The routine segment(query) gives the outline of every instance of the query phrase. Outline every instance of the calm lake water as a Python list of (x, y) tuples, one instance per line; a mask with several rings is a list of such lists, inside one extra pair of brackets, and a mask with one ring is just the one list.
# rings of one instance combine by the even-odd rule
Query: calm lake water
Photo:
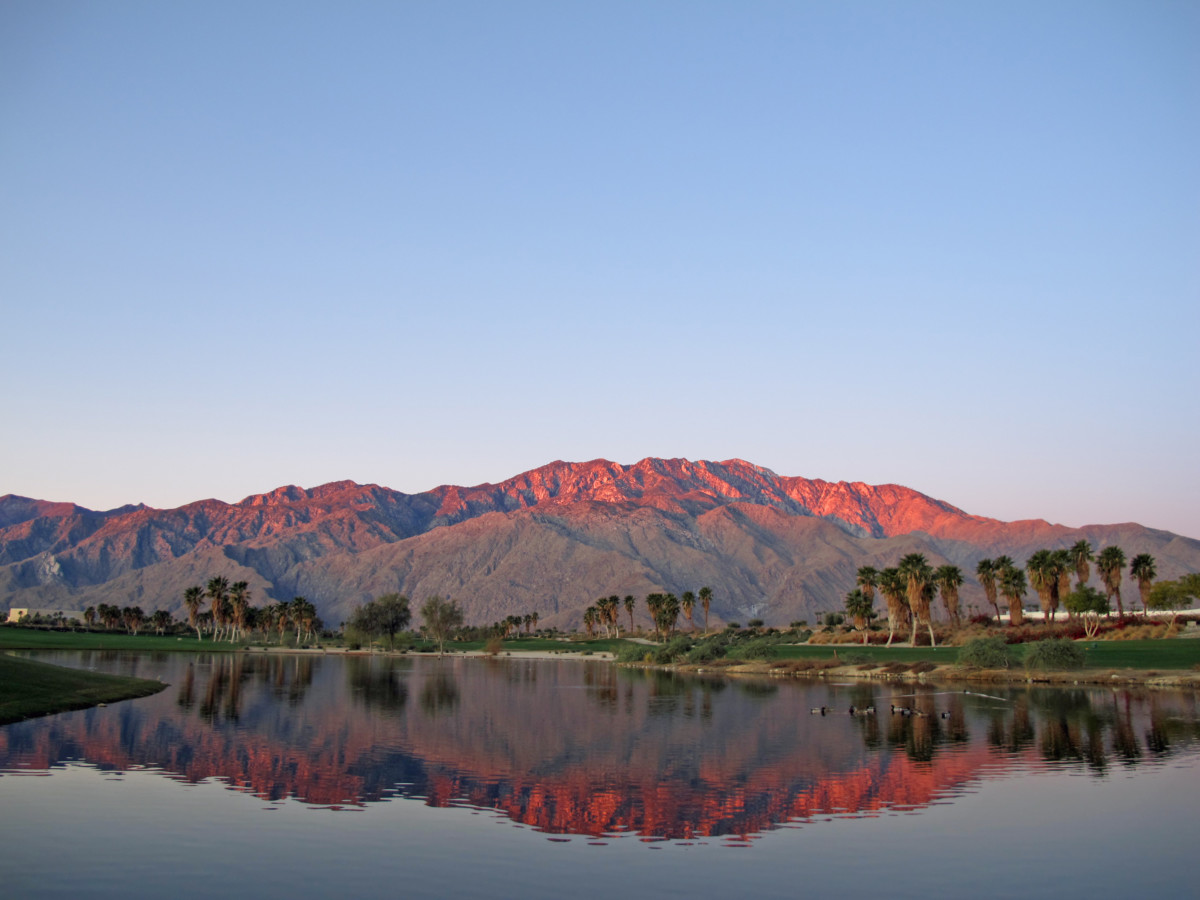
[[(154, 697), (0, 727), (0, 883), (6, 896), (225, 896), (614, 897), (841, 896), (1126, 897), (1157, 890), (1176, 897), (1194, 892), (1200, 803), (1200, 713), (1195, 695), (1144, 691), (981, 688), (979, 693), (902, 685), (723, 680), (630, 671), (592, 662), (179, 654), (141, 655), (94, 652), (29, 654), (59, 664), (161, 679), (171, 686)], [(878, 708), (875, 716), (849, 716), (849, 706)], [(892, 703), (925, 715), (891, 715)]]

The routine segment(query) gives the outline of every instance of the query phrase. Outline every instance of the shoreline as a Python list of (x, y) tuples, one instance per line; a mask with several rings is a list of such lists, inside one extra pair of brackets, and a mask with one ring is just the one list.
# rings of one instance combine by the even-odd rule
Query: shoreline
[(1029, 672), (1023, 669), (972, 669), (949, 665), (939, 665), (914, 671), (896, 671), (897, 666), (875, 666), (867, 668), (857, 665), (835, 666), (794, 670), (773, 663), (741, 663), (734, 665), (661, 665), (632, 663), (625, 666), (704, 675), (726, 675), (746, 677), (787, 678), (814, 680), (845, 679), (863, 681), (918, 683), (945, 683), (1067, 686), (1134, 686), (1172, 690), (1200, 690), (1200, 672), (1180, 671), (1089, 669)]

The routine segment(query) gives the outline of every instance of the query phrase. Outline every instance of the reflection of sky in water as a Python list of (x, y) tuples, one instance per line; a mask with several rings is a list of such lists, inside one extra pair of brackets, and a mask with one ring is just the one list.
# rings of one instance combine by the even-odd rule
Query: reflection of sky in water
[[(755, 893), (764, 896), (843, 892), (912, 896), (967, 890), (982, 895), (1118, 896), (1155, 887), (1175, 893), (1187, 883), (1199, 803), (1194, 698), (1100, 692), (1012, 692), (1012, 704), (986, 703), (930, 690), (917, 700), (940, 714), (918, 724), (930, 742), (914, 738), (913, 723), (808, 714), (811, 706), (847, 707), (870, 691), (883, 700), (904, 689), (787, 682), (758, 690), (634, 676), (580, 663), (488, 665), (474, 661), (346, 669), (340, 660), (319, 661), (295, 684), (278, 669), (192, 666), (191, 700), (186, 700), (179, 656), (161, 662), (172, 686), (154, 698), (7, 727), (0, 734), (0, 834), (0, 878), (22, 896), (96, 894), (313, 896), (318, 894), (543, 897), (575, 895)], [(245, 760), (222, 760), (221, 782), (190, 783), (167, 764), (191, 759), (215, 733), (234, 754), (275, 753), (273, 773), (292, 773), (289, 793), (304, 797), (310, 773), (324, 786), (366, 785), (369, 795), (394, 798), (331, 812), (294, 799), (275, 800), (244, 781)], [(605, 831), (539, 833), (538, 790), (558, 804), (577, 803), (585, 825), (610, 822)], [(84, 765), (55, 759), (49, 774), (28, 764), (53, 730)], [(670, 807), (696, 829), (726, 822), (716, 831), (655, 841)], [(92, 729), (106, 745), (93, 754), (77, 739), (88, 717), (115, 727)], [(923, 789), (903, 798), (880, 796), (897, 774)], [(342, 754), (340, 774), (303, 772)], [(1136, 763), (1115, 723), (1121, 715), (1136, 741)], [(743, 834), (723, 831), (730, 822), (764, 826)], [(397, 772), (411, 776), (407, 785), (383, 782)], [(711, 820), (696, 812), (698, 803), (721, 813)], [(780, 810), (798, 808), (807, 814), (774, 818)], [(197, 743), (180, 755), (179, 736)], [(100, 770), (124, 754), (118, 770)]]

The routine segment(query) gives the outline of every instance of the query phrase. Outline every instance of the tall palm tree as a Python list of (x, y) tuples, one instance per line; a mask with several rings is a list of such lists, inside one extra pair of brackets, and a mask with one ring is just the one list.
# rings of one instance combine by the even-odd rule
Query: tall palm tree
[(861, 588), (856, 588), (847, 594), (845, 600), (845, 606), (847, 613), (854, 621), (855, 627), (863, 632), (863, 644), (868, 644), (868, 634), (867, 627), (869, 618), (873, 615), (873, 599), (868, 597)]
[(314, 605), (302, 596), (295, 596), (289, 605), (289, 615), (296, 628), (296, 641), (299, 646), (302, 633), (311, 633), (313, 623), (316, 617), (316, 610)]
[(910, 635), (910, 646), (915, 646), (915, 636), (918, 624), (925, 623), (928, 627), (932, 646), (937, 646), (931, 623), (930, 594), (925, 588), (932, 586), (933, 570), (923, 554), (912, 553), (904, 556), (900, 561), (898, 570), (906, 582), (906, 597), (914, 619), (914, 623)]
[[(888, 611), (889, 636), (886, 646), (890, 646), (894, 637), (897, 628), (911, 621), (910, 611), (905, 601), (906, 587), (906, 582), (897, 568), (885, 568), (879, 574), (879, 588), (885, 599)], [(916, 626), (910, 626), (910, 630)]]
[(583, 616), (583, 623), (589, 637), (593, 635), (595, 625), (597, 621), (598, 611), (595, 606), (590, 606), (585, 609)]
[(211, 608), (214, 624), (214, 641), (219, 638), (219, 631), (223, 627), (225, 620), (224, 606), (227, 599), (229, 588), (229, 582), (227, 578), (220, 576), (209, 579), (206, 589), (207, 595), (211, 600)]
[(230, 589), (229, 601), (231, 610), (231, 640), (237, 640), (239, 630), (244, 633), (249, 608), (250, 590), (247, 581), (234, 582)]
[(1102, 549), (1096, 559), (1097, 567), (1108, 598), (1111, 601), (1115, 595), (1119, 617), (1124, 618), (1124, 612), (1120, 589), (1122, 574), (1126, 561), (1124, 551), (1118, 546), (1114, 545)]
[(289, 630), (292, 623), (291, 615), (292, 611), (291, 604), (286, 601), (278, 601), (274, 607), (274, 620), (275, 626), (279, 634), (279, 642), (282, 647), (284, 640), (284, 635)]
[(90, 628), (96, 623), (97, 613), (95, 606), (88, 606), (84, 612), (84, 617), (86, 625)]
[(997, 596), (997, 578), (999, 569), (992, 559), (980, 559), (976, 569), (976, 576), (984, 591), (989, 604), (993, 607), (997, 623), (1000, 621), (1000, 615)]
[(634, 630), (634, 622), (633, 615), (636, 603), (636, 598), (632, 595), (626, 595), (623, 600), (624, 607), (628, 615), (630, 624), (628, 633), (633, 634)]
[(694, 631), (693, 613), (695, 601), (695, 595), (691, 590), (683, 592), (680, 598), (681, 608), (684, 616), (687, 620), (689, 624), (689, 630)]
[(959, 589), (964, 582), (964, 577), (960, 567), (950, 564), (946, 564), (939, 567), (934, 573), (933, 579), (938, 588), (952, 626), (955, 630), (960, 626), (959, 605)]
[(661, 608), (666, 599), (666, 595), (660, 592), (654, 592), (646, 595), (645, 600), (651, 620), (654, 625), (656, 640), (660, 634), (661, 619)]
[(879, 583), (879, 572), (874, 567), (868, 566), (863, 566), (858, 569), (856, 575), (856, 585), (869, 600), (873, 603), (876, 589)]
[(1070, 551), (1066, 549), (1058, 549), (1051, 552), (1050, 571), (1055, 577), (1055, 582), (1052, 586), (1051, 597), (1052, 613), (1056, 616), (1060, 604), (1071, 591), (1070, 578), (1073, 567), (1073, 560)]
[(1138, 583), (1139, 591), (1143, 605), (1144, 616), (1148, 616), (1148, 607), (1147, 603), (1154, 578), (1156, 577), (1156, 566), (1154, 557), (1145, 553), (1134, 555), (1130, 563), (1130, 574)]
[(1008, 602), (1010, 614), (1010, 625), (1019, 626), (1023, 624), (1023, 614), (1022, 601), (1027, 589), (1025, 573), (1012, 564), (1010, 560), (999, 573), (998, 577), (1000, 593), (1005, 597)]
[(712, 597), (712, 589), (706, 586), (700, 588), (698, 595), (704, 614), (704, 626), (705, 634), (708, 635), (708, 621), (709, 613)]
[(1089, 562), (1095, 558), (1089, 542), (1085, 539), (1081, 539), (1072, 546), (1069, 551), (1075, 570), (1077, 578), (1077, 588), (1081, 588), (1086, 585), (1090, 577), (1090, 569)]
[(194, 586), (186, 589), (184, 593), (184, 603), (188, 613), (188, 617), (189, 627), (195, 629), (197, 633), (198, 640), (202, 640), (202, 634), (197, 621), (198, 614), (205, 595), (204, 588), (198, 586)]
[(668, 593), (663, 599), (660, 608), (661, 624), (665, 637), (669, 638), (675, 627), (681, 610), (681, 604), (679, 598), (672, 593)]
[(1037, 592), (1043, 616), (1043, 620), (1046, 624), (1050, 624), (1052, 613), (1052, 587), (1057, 586), (1057, 575), (1053, 570), (1051, 552), (1047, 549), (1038, 549), (1026, 562), (1025, 568), (1028, 573), (1030, 586)]
[(613, 595), (603, 599), (602, 610), (606, 629), (612, 628), (612, 633), (619, 638), (619, 621), (620, 599), (617, 595)]

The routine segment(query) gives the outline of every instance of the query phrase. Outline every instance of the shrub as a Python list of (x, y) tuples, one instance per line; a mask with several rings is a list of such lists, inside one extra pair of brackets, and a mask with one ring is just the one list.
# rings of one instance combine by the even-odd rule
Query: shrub
[(960, 666), (976, 668), (1009, 668), (1013, 661), (1013, 653), (1003, 637), (995, 636), (993, 637), (976, 637), (965, 643), (959, 650), (957, 662)]
[(659, 665), (669, 664), (681, 660), (688, 651), (692, 649), (693, 643), (690, 638), (683, 636), (677, 636), (662, 646), (653, 651), (653, 661)]
[(840, 660), (845, 664), (854, 665), (874, 662), (873, 658), (869, 653), (861, 652), (848, 652), (841, 654)]
[(732, 647), (728, 653), (729, 658), (741, 660), (770, 660), (776, 656), (776, 648), (772, 642), (764, 640), (753, 640)]
[(492, 636), (486, 641), (484, 649), (486, 653), (493, 657), (498, 655), (503, 649), (503, 640), (497, 636)]
[(1068, 640), (1045, 640), (1031, 643), (1026, 650), (1024, 661), (1027, 670), (1051, 671), (1083, 668), (1087, 657), (1082, 646)]
[(974, 625), (980, 625), (987, 626), (995, 624), (995, 621), (992, 616), (988, 614), (980, 613), (970, 617), (969, 624)]
[(748, 628), (761, 628), (764, 624), (764, 620), (757, 618), (748, 620)]
[(617, 651), (615, 657), (617, 662), (629, 663), (642, 661), (646, 653), (645, 649), (642, 645), (632, 644), (626, 644)]

